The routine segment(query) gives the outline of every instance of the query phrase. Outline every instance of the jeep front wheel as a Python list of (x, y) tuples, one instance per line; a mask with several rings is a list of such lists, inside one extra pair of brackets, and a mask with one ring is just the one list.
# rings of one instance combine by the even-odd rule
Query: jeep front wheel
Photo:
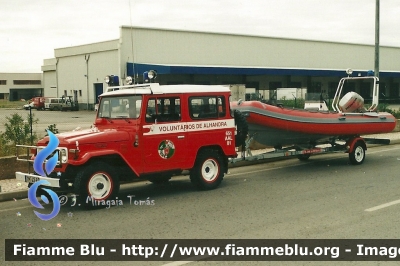
[(75, 193), (79, 195), (78, 197), (81, 204), (88, 207), (95, 206), (100, 206), (108, 200), (115, 200), (114, 198), (118, 193), (120, 185), (118, 175), (114, 168), (106, 163), (102, 162), (96, 162), (86, 167), (79, 171), (77, 175), (74, 183)]
[(199, 188), (204, 190), (213, 189), (219, 186), (223, 179), (224, 175), (224, 165), (221, 156), (217, 151), (213, 150), (202, 150), (199, 154), (196, 160), (194, 168), (190, 172), (190, 178), (192, 182)]

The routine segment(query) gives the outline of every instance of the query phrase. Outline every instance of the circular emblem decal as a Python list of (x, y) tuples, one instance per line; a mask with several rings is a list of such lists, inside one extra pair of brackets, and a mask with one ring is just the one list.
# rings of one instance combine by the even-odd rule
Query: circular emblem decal
[(175, 147), (172, 141), (168, 140), (164, 140), (159, 144), (158, 148), (158, 152), (161, 158), (165, 159), (169, 159), (170, 158), (174, 155), (175, 149)]

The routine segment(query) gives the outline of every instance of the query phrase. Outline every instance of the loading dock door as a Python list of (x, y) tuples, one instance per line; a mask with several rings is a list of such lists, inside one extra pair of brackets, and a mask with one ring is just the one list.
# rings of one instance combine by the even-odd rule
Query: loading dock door
[(98, 104), (99, 102), (99, 98), (98, 100), (99, 94), (100, 96), (103, 92), (103, 83), (94, 83), (95, 95), (95, 104)]

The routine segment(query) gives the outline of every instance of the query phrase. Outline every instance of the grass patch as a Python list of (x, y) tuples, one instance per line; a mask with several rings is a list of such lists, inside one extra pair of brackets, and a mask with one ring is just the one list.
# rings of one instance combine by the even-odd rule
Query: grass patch
[(28, 101), (12, 101), (4, 100), (0, 100), (0, 108), (9, 108), (18, 109), (22, 109), (23, 105), (28, 104)]

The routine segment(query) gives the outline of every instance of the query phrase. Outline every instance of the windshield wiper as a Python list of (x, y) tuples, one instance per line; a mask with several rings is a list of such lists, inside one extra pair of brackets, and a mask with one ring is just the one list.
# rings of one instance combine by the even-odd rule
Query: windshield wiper
[(108, 122), (113, 123), (113, 121), (109, 118), (111, 117), (100, 117), (106, 119)]

